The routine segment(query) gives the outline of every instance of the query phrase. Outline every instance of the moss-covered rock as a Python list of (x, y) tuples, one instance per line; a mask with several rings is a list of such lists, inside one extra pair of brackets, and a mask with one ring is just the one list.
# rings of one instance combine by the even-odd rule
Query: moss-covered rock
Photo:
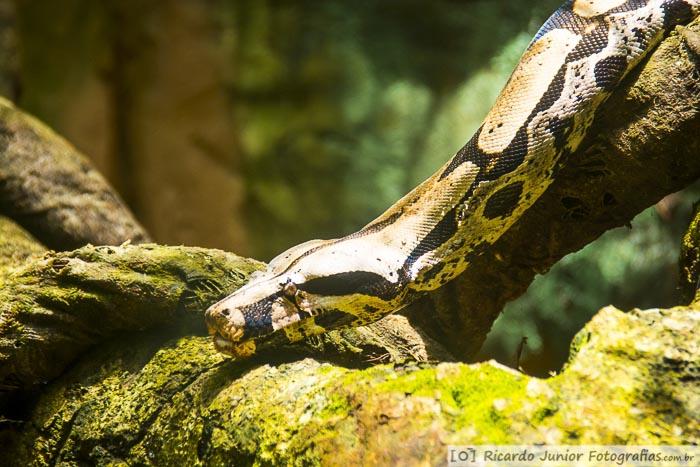
[(69, 463), (166, 465), (316, 463), (332, 461), (337, 464), (442, 462), (449, 444), (496, 443), (633, 444), (690, 444), (700, 442), (700, 390), (697, 377), (700, 371), (700, 311), (686, 308), (624, 312), (611, 307), (601, 310), (576, 338), (573, 357), (562, 373), (545, 380), (533, 378), (493, 363), (470, 365), (449, 363), (431, 364), (383, 365), (365, 369), (353, 369), (309, 359), (260, 365), (234, 361), (215, 352), (207, 339), (196, 337), (170, 338), (166, 335), (136, 335), (107, 344), (44, 391), (30, 422), (16, 432), (10, 458), (38, 465)]

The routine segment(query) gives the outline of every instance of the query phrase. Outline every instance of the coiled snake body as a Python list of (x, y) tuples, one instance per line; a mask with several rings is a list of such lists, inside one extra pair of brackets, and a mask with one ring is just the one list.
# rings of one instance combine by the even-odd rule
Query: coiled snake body
[(290, 343), (337, 327), (367, 324), (409, 304), (423, 292), (436, 289), (466, 270), (472, 258), (495, 242), (551, 184), (559, 161), (577, 149), (597, 109), (623, 78), (674, 26), (688, 22), (700, 13), (700, 0), (569, 0), (548, 19), (532, 41), (486, 119), (471, 140), (443, 167), (360, 231), (340, 239), (310, 241), (287, 250), (272, 261), (265, 272), (252, 279), (250, 283), (207, 310), (206, 321), (218, 349), (237, 356), (251, 355), (259, 342), (277, 339)]

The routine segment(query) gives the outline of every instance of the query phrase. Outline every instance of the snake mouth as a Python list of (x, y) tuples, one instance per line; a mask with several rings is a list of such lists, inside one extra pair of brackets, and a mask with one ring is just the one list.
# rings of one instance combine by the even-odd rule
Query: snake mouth
[(235, 343), (225, 338), (216, 331), (212, 336), (213, 341), (216, 348), (221, 351), (228, 348), (233, 347)]
[(225, 337), (215, 329), (210, 327), (209, 329), (209, 333), (212, 338), (215, 347), (218, 351), (232, 356), (236, 358), (245, 358), (254, 354), (256, 349), (256, 345), (253, 339), (250, 339), (242, 341), (233, 341)]

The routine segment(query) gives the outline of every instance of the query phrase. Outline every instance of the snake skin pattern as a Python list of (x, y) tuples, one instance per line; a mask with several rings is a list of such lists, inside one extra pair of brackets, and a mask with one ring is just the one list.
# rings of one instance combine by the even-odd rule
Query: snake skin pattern
[(527, 49), (497, 101), (474, 136), (447, 164), (360, 231), (341, 239), (308, 241), (277, 256), (264, 272), (251, 279), (250, 283), (207, 310), (206, 322), (218, 350), (240, 357), (249, 356), (263, 342), (292, 342), (336, 328), (368, 324), (407, 305), (424, 292), (438, 288), (466, 270), (472, 258), (494, 243), (552, 183), (559, 161), (577, 149), (592, 121), (595, 111), (628, 72), (676, 25), (687, 23), (700, 13), (700, 0), (569, 0), (546, 21)]

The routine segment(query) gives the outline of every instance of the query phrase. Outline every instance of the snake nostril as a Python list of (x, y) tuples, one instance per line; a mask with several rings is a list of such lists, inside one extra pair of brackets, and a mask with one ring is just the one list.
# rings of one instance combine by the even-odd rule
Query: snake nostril
[(230, 309), (226, 308), (223, 308), (220, 313), (224, 316), (228, 317), (230, 314)]

